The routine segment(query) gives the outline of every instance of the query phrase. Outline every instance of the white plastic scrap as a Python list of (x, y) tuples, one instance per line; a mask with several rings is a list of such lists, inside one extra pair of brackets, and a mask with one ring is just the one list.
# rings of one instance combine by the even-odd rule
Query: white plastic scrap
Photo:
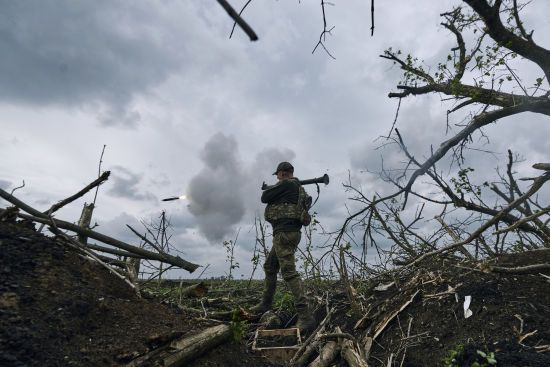
[(395, 284), (395, 283), (393, 280), (391, 283), (385, 284), (381, 284), (374, 288), (374, 290), (379, 291), (385, 291), (389, 289), (389, 288)]
[(469, 308), (471, 301), (471, 296), (465, 296), (465, 299), (463, 307), (464, 309), (464, 315), (465, 319), (466, 319), (471, 316), (472, 316), (473, 313)]

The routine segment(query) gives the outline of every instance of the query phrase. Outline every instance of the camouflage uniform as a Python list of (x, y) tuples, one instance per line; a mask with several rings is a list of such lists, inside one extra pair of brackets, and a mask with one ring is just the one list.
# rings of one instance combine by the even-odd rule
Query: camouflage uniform
[(303, 309), (307, 309), (307, 301), (304, 295), (300, 276), (296, 269), (295, 260), (295, 253), (301, 238), (301, 234), (298, 230), (291, 232), (278, 232), (274, 234), (273, 245), (267, 257), (264, 265), (265, 277), (264, 299), (268, 300), (272, 302), (273, 296), (276, 288), (277, 274), (280, 269), (283, 278), (294, 297), (296, 309), (299, 311)]
[[(295, 258), (295, 253), (301, 238), (301, 231), (302, 224), (299, 219), (291, 218), (279, 218), (271, 222), (273, 229), (273, 245), (267, 257), (264, 265), (265, 277), (265, 285), (263, 299), (260, 305), (256, 306), (256, 310), (263, 311), (270, 308), (272, 303), (277, 284), (277, 274), (280, 269), (283, 278), (292, 294), (294, 298), (295, 306), (299, 315), (299, 325), (301, 320), (306, 320), (309, 328), (313, 322), (309, 313), (307, 300), (304, 294), (300, 276), (296, 269)], [(281, 181), (272, 188), (265, 191), (262, 196), (262, 202), (271, 205), (290, 203), (296, 204), (298, 202), (300, 186), (297, 179), (286, 179)], [(305, 326), (304, 321), (302, 326)]]

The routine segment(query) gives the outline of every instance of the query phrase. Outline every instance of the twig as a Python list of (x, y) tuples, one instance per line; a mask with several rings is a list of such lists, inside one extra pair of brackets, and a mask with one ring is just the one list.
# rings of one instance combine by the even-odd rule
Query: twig
[(143, 236), (130, 226), (131, 225), (126, 224), (127, 227), (135, 234), (144, 241), (150, 245), (160, 253), (164, 252), (163, 251), (162, 249), (161, 249), (151, 241), (149, 240), (144, 236)]
[(22, 185), (14, 188), (11, 192), (10, 195), (14, 195), (13, 194), (16, 190), (24, 187), (25, 186), (25, 182), (26, 181), (22, 180)]
[(549, 207), (544, 208), (544, 209), (522, 219), (510, 226), (499, 230), (493, 233), (494, 235), (510, 231), (515, 229), (521, 225), (522, 224), (530, 221), (540, 216), (549, 212), (550, 212), (550, 207)]
[(247, 24), (226, 0), (217, 0), (218, 2), (224, 9), (228, 14), (241, 28), (249, 37), (251, 41), (257, 41), (258, 37), (251, 27)]
[[(104, 143), (103, 148), (100, 157), (100, 159), (98, 167), (98, 177), (100, 177), (101, 172), (101, 168), (102, 160), (106, 146)], [(99, 186), (100, 185), (98, 185), (95, 192), (94, 199), (92, 203), (93, 206), (95, 207), (96, 200), (98, 192)]]
[(374, 27), (375, 29), (374, 20), (374, 0), (371, 0), (371, 33), (371, 38), (374, 34)]
[(334, 25), (331, 29), (327, 29), (327, 24), (325, 12), (325, 4), (328, 4), (323, 0), (321, 0), (321, 4), (323, 20), (323, 30), (320, 35), (319, 37), (319, 41), (318, 42), (312, 51), (312, 55), (315, 52), (319, 45), (320, 46), (321, 46), (330, 57), (335, 60), (336, 59), (328, 50), (325, 46), (324, 43), (325, 38), (326, 40), (326, 34), (332, 35), (331, 34), (331, 33), (334, 28)]

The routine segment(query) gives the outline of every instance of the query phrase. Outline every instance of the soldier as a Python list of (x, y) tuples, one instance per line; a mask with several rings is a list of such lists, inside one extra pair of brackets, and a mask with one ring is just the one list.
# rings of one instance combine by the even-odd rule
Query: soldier
[(294, 297), (295, 306), (298, 313), (298, 320), (296, 326), (304, 333), (310, 332), (315, 326), (315, 322), (311, 315), (308, 303), (304, 294), (300, 274), (296, 271), (295, 258), (295, 253), (301, 238), (301, 228), (303, 224), (309, 224), (307, 210), (300, 205), (309, 198), (297, 179), (293, 176), (294, 168), (289, 162), (281, 162), (273, 174), (277, 175), (278, 183), (271, 188), (264, 191), (261, 198), (262, 203), (267, 204), (266, 211), (266, 220), (270, 222), (273, 228), (273, 245), (264, 263), (265, 279), (264, 291), (262, 301), (257, 305), (251, 308), (252, 312), (263, 313), (270, 309), (276, 288), (277, 274), (280, 268), (283, 278)]

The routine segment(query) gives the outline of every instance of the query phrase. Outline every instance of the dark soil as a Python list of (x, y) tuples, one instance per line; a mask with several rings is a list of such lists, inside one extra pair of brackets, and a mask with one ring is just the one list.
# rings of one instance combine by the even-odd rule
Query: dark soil
[[(363, 307), (355, 315), (351, 312), (344, 288), (338, 284), (325, 284), (329, 293), (331, 305), (337, 309), (328, 329), (338, 326), (355, 337), (361, 346), (387, 316), (395, 312), (416, 294), (412, 302), (394, 317), (376, 339), (370, 352), (369, 366), (449, 366), (454, 358), (454, 366), (488, 365), (488, 358), (495, 357), (498, 366), (550, 367), (550, 270), (538, 271), (531, 274), (504, 274), (485, 271), (491, 266), (516, 267), (550, 262), (550, 250), (502, 256), (490, 264), (470, 264), (440, 259), (428, 261), (412, 269), (403, 269), (354, 283), (357, 293), (356, 301)], [(129, 286), (99, 265), (81, 257), (76, 251), (61, 244), (54, 239), (37, 233), (31, 225), (0, 222), (0, 366), (106, 366), (121, 365), (176, 338), (192, 335), (215, 324), (166, 304), (139, 298)], [(251, 351), (252, 338), (258, 325), (248, 321), (240, 341), (225, 343), (191, 363), (191, 367), (212, 366), (270, 366), (269, 362)], [(464, 318), (463, 304), (465, 296), (471, 296), (472, 317)], [(237, 290), (231, 293), (237, 300), (258, 301), (256, 297), (248, 291), (238, 296)], [(375, 286), (396, 282), (385, 291), (374, 291)], [(335, 365), (345, 366), (340, 359)]]
[[(174, 339), (198, 332), (213, 324), (182, 312), (176, 308), (139, 298), (128, 285), (99, 265), (81, 257), (72, 249), (58, 243), (52, 238), (37, 233), (31, 225), (0, 222), (0, 366), (104, 366), (123, 365), (132, 359)], [(247, 353), (247, 347), (242, 343), (229, 343), (220, 349), (224, 354), (215, 366), (265, 366), (263, 359)]]
[[(458, 366), (470, 366), (475, 362), (489, 364), (479, 353), (493, 353), (499, 366), (531, 366), (550, 367), (550, 350), (538, 347), (550, 344), (550, 280), (540, 274), (549, 275), (549, 270), (526, 274), (503, 274), (482, 272), (477, 268), (458, 267), (447, 261), (438, 261), (427, 264), (396, 281), (397, 285), (386, 291), (371, 293), (370, 304), (374, 306), (371, 313), (376, 316), (376, 311), (397, 309), (407, 301), (416, 290), (420, 290), (414, 301), (396, 317), (379, 337), (372, 350), (371, 361), (373, 366), (385, 365), (390, 357), (399, 362), (405, 353), (405, 366), (442, 366), (445, 359), (454, 354)], [(492, 265), (515, 267), (550, 262), (550, 250), (502, 256)], [(468, 295), (472, 297), (470, 308), (474, 314), (468, 318), (464, 317), (463, 300)], [(451, 287), (457, 291), (444, 294)]]

